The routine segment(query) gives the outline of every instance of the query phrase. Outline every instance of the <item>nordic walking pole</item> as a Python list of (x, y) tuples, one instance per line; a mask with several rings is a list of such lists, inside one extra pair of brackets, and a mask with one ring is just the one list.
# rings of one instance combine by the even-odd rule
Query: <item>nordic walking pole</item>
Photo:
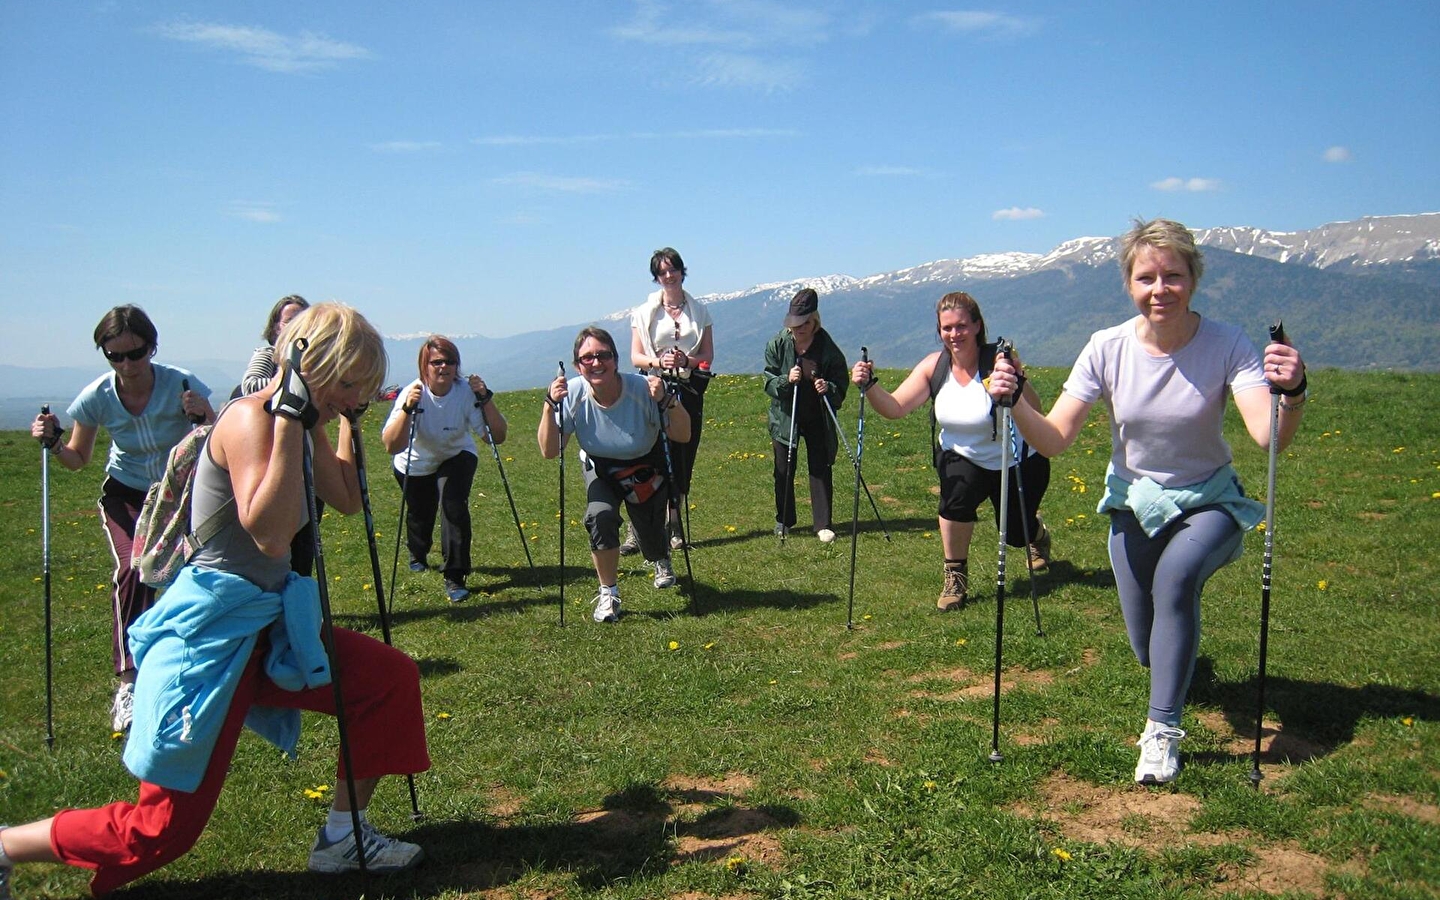
[[(1262, 599), (1257, 688), (1255, 741), (1249, 780), (1256, 790), (1263, 777), (1260, 767), (1261, 744), (1265, 699), (1266, 671), (1268, 640), (1268, 624), (1271, 595), (1277, 456), (1279, 429), (1279, 407), (1281, 391), (1277, 384), (1271, 383), (1270, 440), (1268, 451), (1267, 488), (1264, 546), (1262, 570)], [(1277, 321), (1269, 330), (1271, 342), (1289, 344), (1281, 322)]]
[(823, 399), (822, 405), (826, 408), (836, 432), (849, 457), (856, 468), (858, 480), (868, 499), (875, 517), (887, 542), (892, 540), (874, 499), (858, 468), (858, 458), (851, 449), (840, 424), (837, 415), (827, 392)]
[[(1006, 584), (1006, 568), (1008, 508), (1008, 481), (1011, 458), (1011, 445), (1008, 437), (1011, 427), (1011, 409), (1016, 399), (1013, 393), (997, 403), (1000, 433), (1006, 437), (1001, 442), (1002, 457), (1001, 461), (998, 557), (997, 568), (996, 619), (992, 735), (992, 750), (988, 758), (993, 764), (1002, 761), (1003, 757), (999, 749), (1000, 710), (1004, 603)], [(997, 341), (998, 346), (997, 355), (1009, 355), (1011, 349), (1002, 338)]]
[[(1007, 442), (1011, 442), (1016, 454), (1015, 476), (1021, 509), (1022, 536), (1026, 547), (1025, 555), (1029, 587), (1036, 625), (1036, 636), (1044, 635), (1038, 603), (1037, 589), (1035, 583), (1034, 563), (1029, 551), (1031, 540), (1028, 522), (1029, 509), (1027, 504), (1021, 465), (1024, 459), (1020, 458), (1012, 416), (1010, 421), (1011, 427), (1010, 432), (1004, 438)], [(1008, 522), (1006, 526), (1008, 532)]]
[[(49, 493), (49, 458), (53, 445), (61, 439), (58, 430), (50, 443), (41, 445), (42, 493), (43, 598), (45, 630), (46, 747), (53, 750), (54, 743), (53, 714), (53, 644), (51, 574), (50, 560), (51, 555)], [(42, 417), (51, 415), (49, 404), (42, 405), (40, 413)]]
[[(351, 758), (341, 682), (341, 675), (334, 643), (334, 629), (316, 500), (311, 442), (308, 433), (302, 437), (302, 468), (307, 513), (312, 527), (315, 571), (322, 617), (322, 637), (329, 657), (330, 671), (341, 757), (346, 771), (346, 787), (349, 803), (359, 871), (364, 875), (367, 869), (362, 827)], [(291, 370), (299, 378), (301, 356), (309, 341), (301, 338), (291, 343), (288, 370), (281, 375), (283, 386)]]
[(782, 546), (785, 544), (789, 526), (783, 520), (789, 517), (793, 504), (794, 492), (795, 468), (797, 460), (796, 451), (796, 418), (798, 409), (799, 381), (791, 383), (792, 391), (792, 402), (790, 419), (789, 440), (787, 448), (786, 481), (787, 491), (782, 500), (782, 506), (780, 528), (780, 539)]
[[(359, 427), (359, 419), (362, 411), (349, 416), (352, 435), (352, 446), (360, 494), (373, 580), (375, 588), (384, 643), (388, 646), (393, 646), (389, 618), (382, 586), (383, 576), (376, 538), (373, 512), (370, 500), (362, 434)], [(418, 804), (418, 798), (413, 774), (406, 774), (412, 808), (412, 821), (419, 821), (422, 817)]]
[[(561, 404), (551, 401), (559, 446), (559, 534), (559, 626), (564, 627), (564, 610), (566, 573), (565, 562), (565, 484), (564, 439)], [(558, 361), (558, 377), (563, 379), (566, 375), (563, 361)], [(549, 397), (547, 388), (547, 401)]]
[(485, 415), (485, 406), (493, 397), (493, 392), (483, 397), (476, 392), (476, 407), (481, 409), (481, 417), (485, 440), (491, 450), (497, 466), (522, 546), (535, 584), (539, 586), (539, 579), (518, 514), (511, 490), (496, 443)]
[[(675, 489), (674, 472), (670, 442), (666, 430), (670, 418), (665, 413), (666, 406), (662, 406), (660, 435), (666, 466), (668, 499), (667, 506), (678, 514), (678, 495)], [(693, 576), (688, 549), (688, 541), (682, 541), (682, 553), (685, 561), (687, 576), (687, 591), (692, 614), (694, 613), (696, 601)], [(678, 393), (667, 391), (667, 396), (674, 403), (679, 403)]]
[(401, 539), (405, 529), (405, 510), (408, 494), (408, 483), (413, 457), (413, 447), (419, 415), (425, 410), (417, 404), (410, 412), (406, 452), (406, 468), (402, 478), (402, 491), (395, 535), (395, 546), (388, 592), (387, 593), (387, 610), (393, 612), (394, 593)]
[[(847, 629), (853, 629), (854, 590), (858, 537), (859, 500), (861, 479), (861, 464), (863, 457), (864, 417), (867, 385), (860, 388), (857, 429), (856, 454), (854, 458), (854, 481), (851, 538), (851, 549), (849, 583), (849, 595), (847, 607)], [(867, 347), (861, 346), (862, 362), (869, 362)]]
[[(187, 419), (194, 425), (198, 425), (203, 423), (205, 419), (203, 415), (187, 413)], [(188, 379), (182, 379), (182, 391), (186, 392), (190, 391), (190, 385)]]

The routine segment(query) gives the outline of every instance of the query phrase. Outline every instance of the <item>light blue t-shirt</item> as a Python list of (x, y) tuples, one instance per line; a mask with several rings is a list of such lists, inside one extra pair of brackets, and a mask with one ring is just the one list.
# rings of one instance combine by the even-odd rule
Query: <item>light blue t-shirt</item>
[(568, 391), (562, 411), (562, 426), (565, 434), (575, 434), (581, 447), (587, 455), (619, 460), (639, 459), (654, 449), (661, 425), (661, 416), (657, 402), (650, 396), (646, 378), (637, 374), (621, 373), (622, 389), (620, 398), (607, 409), (597, 403), (583, 377), (577, 376), (567, 382)]
[(103, 426), (110, 435), (111, 444), (105, 473), (128, 486), (143, 491), (162, 477), (169, 452), (194, 426), (187, 417), (182, 405), (183, 382), (188, 381), (191, 390), (208, 399), (212, 391), (196, 376), (188, 370), (152, 362), (155, 384), (146, 408), (138, 415), (130, 414), (117, 394), (115, 372), (103, 375), (84, 388), (67, 409), (67, 414), (74, 422), (97, 429)]

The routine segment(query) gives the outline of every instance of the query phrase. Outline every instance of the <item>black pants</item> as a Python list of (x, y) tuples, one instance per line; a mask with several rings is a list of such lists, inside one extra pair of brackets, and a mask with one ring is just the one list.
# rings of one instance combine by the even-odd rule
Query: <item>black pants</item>
[(671, 458), (674, 471), (672, 483), (680, 496), (688, 495), (703, 424), (703, 395), (683, 390), (679, 392), (680, 403), (689, 415), (691, 426), (691, 436), (689, 441), (682, 443), (671, 441)]
[[(828, 423), (811, 424), (797, 423), (796, 441), (803, 439), (809, 480), (813, 527), (815, 531), (832, 527), (832, 511), (833, 493), (832, 470), (834, 459), (828, 448)], [(794, 473), (788, 464), (789, 450), (783, 442), (772, 440), (772, 456), (774, 464), (774, 491), (777, 522), (793, 528), (797, 519), (794, 485)], [(798, 448), (795, 461), (798, 468)]]
[(442, 573), (447, 580), (462, 583), (471, 570), (470, 547), (472, 536), (469, 499), (478, 461), (474, 454), (462, 452), (443, 463), (434, 473), (422, 476), (410, 475), (407, 482), (404, 474), (392, 468), (392, 473), (406, 493), (406, 540), (411, 560), (425, 562), (432, 546), (434, 524), (438, 508), (442, 518), (441, 531)]

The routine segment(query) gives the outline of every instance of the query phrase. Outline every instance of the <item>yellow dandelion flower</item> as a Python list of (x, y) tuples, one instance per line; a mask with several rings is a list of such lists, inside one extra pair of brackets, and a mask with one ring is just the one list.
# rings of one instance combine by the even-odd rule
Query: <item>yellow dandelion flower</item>
[(372, 591), (372, 585), (368, 583), (362, 585), (362, 591)]
[(1328, 580), (1322, 579), (1317, 582), (1317, 589), (1323, 591), (1328, 588)]
[(1395, 448), (1392, 452), (1397, 454), (1405, 451), (1406, 448), (1404, 446), (1400, 446)]
[(928, 539), (933, 538), (934, 534), (930, 532), (926, 532), (922, 534), (922, 538)]
[[(1410, 716), (1405, 716), (1407, 717), (1402, 718), (1401, 723), (1407, 727), (1412, 727), (1414, 723), (1414, 719)], [(0, 777), (3, 777), (3, 772), (0, 772)]]
[(1256, 524), (1256, 530), (1262, 532), (1266, 530), (1266, 523), (1262, 521)]
[(923, 786), (926, 791), (932, 792), (937, 789), (938, 786), (936, 782), (932, 780), (928, 780), (924, 782)]
[(451, 714), (447, 712), (442, 712), (435, 713), (435, 718), (441, 720), (447, 720), (452, 718)]
[(124, 736), (124, 732), (120, 731), (113, 731), (111, 737), (112, 741), (116, 741), (121, 740)]
[(964, 646), (968, 643), (968, 639), (962, 637), (956, 640), (956, 646)]
[(538, 540), (538, 535), (530, 535), (529, 540), (533, 542)]
[(1064, 849), (1056, 847), (1052, 850), (1052, 854), (1060, 860), (1063, 861), (1069, 861), (1072, 859), (1072, 855)]
[(725, 862), (725, 868), (732, 873), (736, 873), (742, 870), (745, 866), (746, 860), (743, 855), (737, 854), (727, 858)]
[(36, 583), (43, 581), (42, 576), (36, 576), (31, 580), (34, 582), (38, 582)]
[(779, 682), (778, 681), (777, 679), (772, 679), (768, 682), (769, 684), (770, 685), (775, 685)]
[(1087, 518), (1087, 514), (1077, 514), (1076, 517), (1078, 519), (1083, 519)]
[(669, 651), (674, 651), (678, 650), (680, 645), (677, 641), (672, 640), (667, 644)]
[(725, 525), (724, 527), (725, 531), (729, 533), (733, 533), (737, 531), (736, 526), (730, 525)]
[(1432, 492), (1431, 499), (1440, 499), (1440, 491), (1435, 491), (1437, 492)]
[(504, 461), (510, 462), (514, 462), (515, 458), (512, 456), (507, 456), (503, 458), (506, 460)]
[(715, 646), (715, 642), (709, 642), (703, 645), (703, 650), (710, 650)]
[(698, 509), (698, 505), (694, 503), (690, 503), (689, 505), (689, 509), (693, 511), (694, 510)]
[(867, 621), (871, 620), (872, 616), (870, 614), (866, 614), (862, 616), (862, 621)]

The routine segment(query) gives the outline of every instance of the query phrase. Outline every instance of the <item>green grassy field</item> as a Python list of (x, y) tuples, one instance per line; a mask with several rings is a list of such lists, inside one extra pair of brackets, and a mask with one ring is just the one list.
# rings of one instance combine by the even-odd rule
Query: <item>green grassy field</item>
[[(1215, 575), (1206, 591), (1201, 658), (1186, 714), (1185, 770), (1175, 786), (1145, 790), (1130, 783), (1148, 683), (1128, 648), (1105, 553), (1105, 520), (1094, 511), (1110, 444), (1099, 410), (1076, 446), (1057, 460), (1043, 511), (1055, 534), (1056, 563), (1035, 581), (1045, 634), (1037, 637), (1022, 556), (1009, 557), (1000, 764), (990, 763), (996, 530), (982, 520), (970, 558), (977, 601), (955, 615), (934, 612), (941, 566), (925, 413), (894, 423), (868, 415), (864, 472), (893, 536), (887, 543), (862, 501), (853, 629), (846, 629), (852, 469), (836, 464), (836, 505), (842, 539), (826, 547), (801, 528), (783, 548), (773, 536), (764, 399), (757, 377), (722, 377), (712, 387), (692, 500), (694, 596), (654, 589), (638, 564), (621, 578), (626, 615), (617, 626), (588, 620), (594, 583), (580, 521), (579, 467), (568, 465), (566, 627), (558, 627), (556, 463), (541, 460), (532, 435), (542, 407), (538, 390), (499, 396), (514, 437), (501, 451), (540, 577), (531, 579), (492, 458), (483, 449), (473, 504), (476, 570), (468, 603), (449, 605), (437, 573), (400, 573), (394, 604), (394, 642), (421, 662), (433, 770), (416, 778), (424, 819), (412, 824), (403, 778), (383, 782), (371, 812), (380, 827), (424, 844), (429, 859), (411, 874), (367, 880), (306, 874), (306, 851), (333, 793), (334, 723), (309, 718), (296, 764), (247, 734), (211, 825), (193, 852), (118, 897), (852, 898), (1322, 896), (1416, 898), (1440, 895), (1440, 638), (1434, 581), (1440, 537), (1440, 376), (1315, 372), (1304, 430), (1280, 463), (1263, 784), (1250, 786), (1263, 538), (1250, 534), (1244, 558)], [(56, 747), (45, 749), (39, 451), (27, 434), (0, 437), (0, 823), (135, 796), (109, 728), (108, 553), (95, 517), (101, 466), (51, 473)], [(362, 519), (327, 515), (323, 529), (338, 624), (380, 634)], [(399, 496), (378, 445), (379, 409), (366, 425), (379, 540), (388, 578)], [(83, 897), (86, 872), (33, 865), (18, 872), (19, 897)], [(1232, 414), (1228, 429), (1251, 495), (1264, 495), (1265, 461)], [(1053, 399), (1063, 372), (1036, 372), (1042, 395)], [(854, 431), (854, 396), (841, 418)]]

